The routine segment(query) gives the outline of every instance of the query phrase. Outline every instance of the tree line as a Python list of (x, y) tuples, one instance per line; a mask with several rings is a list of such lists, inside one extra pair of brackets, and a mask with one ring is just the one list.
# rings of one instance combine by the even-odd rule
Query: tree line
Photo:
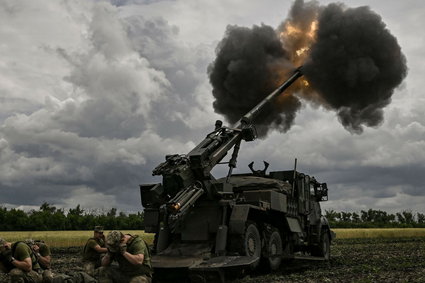
[(86, 211), (78, 205), (74, 208), (72, 208), (67, 211), (63, 209), (59, 209), (47, 203), (43, 203), (38, 210), (32, 210), (28, 212), (16, 208), (8, 209), (4, 207), (0, 207), (0, 231), (46, 231), (69, 230), (92, 230), (97, 225), (101, 225), (107, 230), (144, 230), (144, 216), (142, 211), (135, 214), (126, 214), (122, 212), (118, 212), (116, 208), (112, 208), (108, 211), (102, 212)]
[(425, 214), (421, 213), (415, 213), (407, 210), (393, 214), (380, 210), (369, 209), (368, 211), (362, 210), (359, 212), (337, 212), (333, 210), (326, 210), (325, 215), (328, 220), (331, 227), (338, 228), (425, 228)]
[[(140, 230), (144, 229), (144, 216), (143, 211), (132, 214), (126, 214), (122, 212), (118, 212), (116, 208), (101, 212), (97, 211), (87, 211), (83, 209), (79, 205), (66, 211), (63, 209), (59, 209), (47, 203), (43, 203), (38, 210), (33, 210), (26, 212), (20, 209), (0, 207), (0, 231), (44, 231), (67, 230), (91, 230), (97, 225), (101, 225), (107, 230)], [(394, 214), (379, 210), (370, 209), (357, 212), (337, 212), (333, 210), (326, 210), (324, 213), (332, 228), (425, 228), (425, 214), (408, 211), (398, 212)]]

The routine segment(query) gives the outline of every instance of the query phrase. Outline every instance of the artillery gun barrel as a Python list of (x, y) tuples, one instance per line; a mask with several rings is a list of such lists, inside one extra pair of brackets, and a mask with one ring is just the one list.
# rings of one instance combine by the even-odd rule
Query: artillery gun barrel
[(300, 67), (295, 70), (295, 71), (292, 76), (288, 79), (286, 81), (259, 103), (251, 110), (241, 118), (242, 119), (235, 124), (240, 126), (237, 127), (242, 129), (243, 125), (248, 125), (252, 123), (252, 122), (266, 104), (272, 100), (280, 94), (285, 90), (300, 77), (303, 75), (301, 71), (301, 67)]

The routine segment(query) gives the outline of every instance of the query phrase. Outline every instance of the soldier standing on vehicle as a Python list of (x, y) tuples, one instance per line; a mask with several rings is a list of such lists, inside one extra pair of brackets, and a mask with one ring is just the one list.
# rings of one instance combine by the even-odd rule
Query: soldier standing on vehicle
[(10, 273), (11, 282), (31, 282), (38, 283), (42, 282), (42, 276), (37, 272), (40, 268), (39, 264), (37, 263), (37, 259), (32, 250), (26, 243), (22, 242), (16, 242), (13, 244), (4, 240), (0, 238), (0, 256), (2, 264), (6, 272)]
[[(152, 280), (152, 270), (150, 258), (150, 251), (145, 241), (138, 235), (123, 234), (119, 231), (111, 231), (106, 238), (106, 245), (108, 249), (108, 253), (102, 258), (102, 266), (99, 270), (99, 283), (120, 283), (124, 282), (139, 283), (150, 283)], [(117, 261), (119, 266), (111, 266), (112, 261)]]
[(83, 250), (83, 268), (84, 272), (94, 277), (95, 269), (101, 267), (101, 255), (106, 253), (107, 249), (105, 246), (105, 237), (103, 233), (103, 226), (95, 226), (92, 238), (88, 239), (88, 240)]
[(42, 274), (43, 282), (52, 282), (53, 278), (53, 275), (51, 269), (51, 252), (49, 247), (44, 241), (40, 240), (27, 239), (25, 242), (27, 245), (31, 247), (36, 257), (41, 269), (40, 271)]

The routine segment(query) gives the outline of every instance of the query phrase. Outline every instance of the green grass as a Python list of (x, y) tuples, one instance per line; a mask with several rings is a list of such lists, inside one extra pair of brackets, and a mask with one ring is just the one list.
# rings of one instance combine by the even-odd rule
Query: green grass
[[(0, 231), (0, 237), (10, 242), (21, 241), (29, 238), (34, 239), (38, 239), (43, 240), (51, 247), (67, 247), (82, 246), (86, 243), (87, 239), (93, 236), (93, 231), (27, 231), (5, 232)], [(151, 244), (153, 241), (154, 234), (146, 233), (142, 230), (130, 230), (128, 231), (121, 231), (124, 233), (128, 233), (134, 235), (136, 234), (143, 237), (148, 244)], [(106, 236), (109, 231), (105, 231), (104, 233)]]
[(396, 238), (425, 237), (425, 228), (354, 228), (356, 229), (348, 228), (341, 228), (339, 229), (332, 229), (336, 234), (338, 239), (366, 238)]

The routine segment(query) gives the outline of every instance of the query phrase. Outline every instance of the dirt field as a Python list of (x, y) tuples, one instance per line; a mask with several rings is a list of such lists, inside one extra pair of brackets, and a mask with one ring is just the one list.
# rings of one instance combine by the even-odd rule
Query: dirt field
[[(425, 237), (420, 238), (386, 239), (344, 239), (336, 240), (331, 250), (332, 258), (330, 262), (319, 262), (295, 261), (287, 263), (277, 272), (273, 274), (255, 274), (235, 281), (232, 283), (294, 282), (419, 282), (425, 282)], [(57, 272), (66, 273), (74, 271), (80, 271), (80, 248), (53, 249), (54, 270)], [(0, 276), (0, 282), (7, 282), (7, 276)]]

